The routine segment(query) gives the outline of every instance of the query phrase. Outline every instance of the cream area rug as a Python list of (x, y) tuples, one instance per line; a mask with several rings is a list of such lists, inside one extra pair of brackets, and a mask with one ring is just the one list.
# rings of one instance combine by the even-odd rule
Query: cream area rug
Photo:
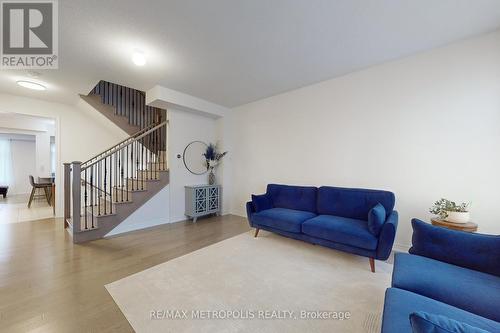
[(392, 266), (383, 262), (376, 262), (377, 273), (370, 272), (368, 259), (272, 234), (261, 230), (258, 238), (254, 238), (250, 231), (199, 250), (106, 285), (108, 291), (136, 332), (366, 332), (380, 332), (381, 318), (385, 289), (390, 286)]

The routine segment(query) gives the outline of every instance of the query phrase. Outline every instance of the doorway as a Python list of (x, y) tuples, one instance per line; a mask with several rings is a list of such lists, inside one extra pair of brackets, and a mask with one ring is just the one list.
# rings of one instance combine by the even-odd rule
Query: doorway
[(0, 223), (14, 223), (32, 221), (54, 217), (56, 167), (57, 156), (55, 119), (14, 113), (0, 113)]

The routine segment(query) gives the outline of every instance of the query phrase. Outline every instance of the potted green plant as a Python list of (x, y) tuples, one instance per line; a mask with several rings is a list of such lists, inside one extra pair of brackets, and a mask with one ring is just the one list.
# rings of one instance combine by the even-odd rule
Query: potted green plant
[(469, 203), (462, 203), (458, 205), (454, 202), (444, 198), (442, 198), (434, 203), (434, 205), (428, 210), (433, 214), (438, 215), (442, 219), (448, 222), (464, 224), (470, 221)]

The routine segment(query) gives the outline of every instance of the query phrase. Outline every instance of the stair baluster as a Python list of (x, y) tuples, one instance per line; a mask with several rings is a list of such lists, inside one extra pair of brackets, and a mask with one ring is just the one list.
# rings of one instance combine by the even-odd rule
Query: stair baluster
[[(141, 131), (83, 163), (73, 162), (70, 167), (65, 167), (65, 180), (71, 179), (72, 190), (68, 190), (69, 186), (65, 186), (65, 216), (70, 215), (65, 221), (71, 223), (74, 242), (89, 240), (83, 234), (97, 230), (105, 226), (101, 225), (106, 218), (117, 214), (118, 205), (126, 205), (131, 203), (133, 198), (133, 192), (141, 191), (148, 191), (147, 182), (157, 182), (162, 180), (160, 172), (165, 172), (167, 167), (164, 161), (167, 149), (166, 142), (162, 137), (166, 132), (167, 120)], [(126, 214), (132, 214), (129, 209)], [(162, 184), (166, 184), (164, 179)]]
[[(126, 139), (83, 163), (77, 162), (65, 163), (64, 210), (65, 226), (71, 226), (75, 243), (88, 238), (80, 235), (100, 229), (101, 220), (116, 213), (117, 204), (126, 204), (132, 201), (132, 192), (139, 191), (148, 191), (147, 182), (152, 181), (157, 181), (161, 179), (160, 171), (167, 171), (166, 151), (167, 147), (167, 131), (166, 110), (146, 105), (146, 97), (144, 92), (105, 81), (100, 81), (92, 90), (89, 95), (96, 95), (100, 97), (100, 102), (113, 107), (115, 115), (123, 117), (129, 125), (137, 127), (138, 131)], [(131, 134), (133, 127), (122, 127)]]
[(146, 105), (145, 97), (145, 93), (139, 90), (126, 87), (102, 80), (90, 91), (89, 95), (99, 95), (101, 103), (112, 106), (115, 108), (114, 114), (120, 116), (125, 117), (129, 125), (135, 126), (139, 129), (143, 129), (152, 125), (160, 122), (157, 116), (165, 112), (164, 110)]

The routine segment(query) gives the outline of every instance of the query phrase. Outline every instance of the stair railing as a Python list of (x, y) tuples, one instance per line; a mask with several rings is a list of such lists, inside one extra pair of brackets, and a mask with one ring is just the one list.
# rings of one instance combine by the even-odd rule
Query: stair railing
[(115, 214), (113, 203), (131, 201), (132, 191), (142, 191), (147, 189), (147, 180), (159, 179), (159, 173), (168, 169), (167, 150), (167, 130), (168, 120), (158, 124), (149, 126), (123, 141), (83, 163), (79, 162), (64, 163), (64, 200), (65, 226), (72, 225), (73, 234), (98, 228), (96, 217)]
[(146, 105), (146, 99), (145, 92), (113, 83), (101, 80), (92, 90), (89, 95), (100, 95), (102, 104), (106, 104), (114, 107), (114, 114), (128, 118), (127, 119), (129, 124), (140, 128), (144, 128), (159, 122), (165, 110)]
[(94, 156), (88, 160), (82, 163), (82, 167), (84, 167), (98, 160), (103, 156), (110, 153), (111, 152), (118, 150), (122, 147), (125, 146), (136, 138), (143, 134), (152, 128), (158, 125), (159, 124), (152, 124), (148, 126), (135, 133), (131, 136), (128, 137), (114, 146)]

